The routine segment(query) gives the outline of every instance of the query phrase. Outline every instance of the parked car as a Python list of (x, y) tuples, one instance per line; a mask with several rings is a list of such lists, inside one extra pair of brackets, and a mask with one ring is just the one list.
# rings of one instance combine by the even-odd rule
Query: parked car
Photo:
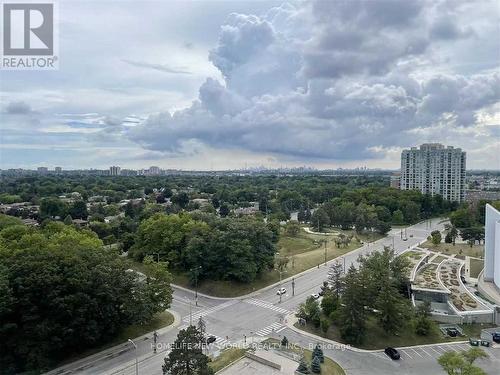
[(281, 295), (286, 293), (286, 288), (283, 287), (281, 288), (277, 291), (277, 295)]
[(311, 297), (315, 299), (317, 299), (321, 296), (317, 293), (313, 293), (312, 295), (311, 293)]
[(492, 339), (495, 343), (499, 343), (500, 345), (500, 332), (495, 332), (493, 333), (492, 334)]
[(323, 289), (319, 291), (318, 294), (319, 296), (323, 296), (324, 294), (324, 290)]
[(394, 348), (390, 347), (386, 347), (384, 351), (386, 355), (388, 355), (391, 359), (395, 360), (399, 360), (400, 359), (400, 355), (398, 351)]
[(446, 330), (447, 334), (451, 337), (456, 337), (461, 333), (455, 328), (447, 328)]
[(216, 337), (212, 335), (206, 338), (208, 339), (206, 340), (207, 344), (210, 344), (216, 341)]

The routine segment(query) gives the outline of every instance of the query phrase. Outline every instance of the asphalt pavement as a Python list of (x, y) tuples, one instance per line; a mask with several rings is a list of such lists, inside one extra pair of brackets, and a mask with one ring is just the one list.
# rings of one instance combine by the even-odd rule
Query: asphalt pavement
[[(66, 365), (50, 373), (54, 374), (135, 374), (137, 357), (139, 374), (161, 374), (161, 368), (170, 343), (174, 341), (179, 330), (197, 322), (201, 316), (205, 320), (207, 333), (216, 336), (216, 341), (210, 345), (210, 352), (218, 351), (229, 345), (237, 345), (256, 343), (268, 337), (281, 338), (284, 334), (292, 342), (307, 347), (315, 344), (316, 340), (292, 330), (286, 326), (285, 317), (296, 309), (310, 294), (318, 292), (328, 273), (329, 267), (335, 260), (294, 277), (295, 289), (292, 295), (292, 278), (285, 279), (280, 285), (275, 285), (239, 298), (227, 299), (212, 298), (198, 293), (197, 307), (193, 292), (185, 289), (174, 288), (174, 296), (171, 308), (180, 316), (179, 321), (159, 335), (157, 342), (157, 353), (153, 353), (153, 339), (151, 334), (146, 335), (136, 342), (137, 350), (130, 344), (124, 344), (111, 354), (109, 352)], [(447, 350), (464, 350), (469, 344), (442, 344), (401, 349), (401, 361), (392, 361), (382, 352), (363, 352), (325, 347), (325, 354), (335, 360), (345, 369), (347, 374), (359, 375), (370, 374), (430, 374), (444, 374), (437, 362), (437, 357)], [(356, 265), (359, 255), (366, 255), (373, 251), (379, 251), (385, 246), (393, 247), (398, 254), (425, 241), (432, 230), (444, 230), (442, 219), (432, 219), (404, 229), (396, 228), (392, 229), (385, 238), (363, 246), (337, 259), (348, 268), (352, 264)], [(489, 375), (498, 374), (500, 366), (500, 349), (486, 348), (490, 358), (477, 362)], [(281, 298), (275, 293), (280, 286), (284, 287), (288, 290)]]

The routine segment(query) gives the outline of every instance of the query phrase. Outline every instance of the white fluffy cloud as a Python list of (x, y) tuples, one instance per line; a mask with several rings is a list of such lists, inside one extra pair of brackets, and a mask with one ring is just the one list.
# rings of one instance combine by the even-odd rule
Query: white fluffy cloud
[[(199, 88), (199, 95), (190, 108), (170, 114), (166, 113), (152, 116), (128, 135), (145, 147), (156, 151), (186, 152), (186, 145), (191, 142), (221, 149), (235, 149), (272, 154), (282, 158), (313, 162), (357, 160), (364, 161), (374, 158), (383, 158), (395, 148), (407, 147), (425, 141), (440, 141), (469, 149), (463, 129), (481, 139), (473, 147), (492, 146), (495, 126), (483, 127), (477, 120), (485, 110), (500, 100), (500, 75), (494, 69), (479, 71), (466, 75), (453, 71), (439, 52), (442, 44), (459, 46), (461, 41), (476, 37), (479, 49), (482, 36), (470, 27), (461, 27), (467, 15), (462, 3), (454, 2), (334, 1), (318, 1), (304, 4), (296, 8), (288, 5), (272, 9), (260, 16), (254, 15), (231, 14), (221, 28), (217, 45), (210, 51), (209, 58), (225, 78), (221, 81), (210, 78)], [(499, 21), (490, 3), (483, 3), (485, 22)], [(438, 129), (447, 125), (446, 138)]]

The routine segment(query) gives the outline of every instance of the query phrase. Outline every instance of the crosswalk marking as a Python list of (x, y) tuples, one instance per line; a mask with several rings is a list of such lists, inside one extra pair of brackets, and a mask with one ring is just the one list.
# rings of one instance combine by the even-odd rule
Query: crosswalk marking
[(257, 306), (275, 311), (279, 313), (287, 315), (288, 314), (292, 312), (288, 310), (287, 309), (276, 306), (270, 302), (265, 301), (251, 298), (243, 301), (243, 302)]
[(223, 309), (235, 304), (239, 302), (238, 300), (231, 300), (226, 302), (219, 305), (214, 306), (210, 308), (198, 311), (197, 312), (187, 316), (183, 318), (183, 322), (187, 323), (191, 321), (194, 325), (197, 322), (200, 317), (203, 317), (215, 312)]
[[(221, 337), (214, 335), (216, 337), (216, 341), (214, 343), (217, 348), (222, 349), (229, 345), (230, 345), (230, 341), (227, 340)], [(209, 333), (207, 336), (207, 337), (211, 336)]]
[(262, 336), (266, 336), (268, 335), (272, 332), (278, 333), (279, 332), (286, 328), (286, 326), (284, 326), (281, 324), (277, 322), (276, 322), (272, 324), (264, 328), (263, 328), (256, 332), (256, 335)]

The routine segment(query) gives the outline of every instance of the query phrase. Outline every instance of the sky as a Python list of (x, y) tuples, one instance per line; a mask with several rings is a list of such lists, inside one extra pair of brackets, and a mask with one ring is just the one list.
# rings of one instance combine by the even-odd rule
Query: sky
[(271, 168), (308, 165), (319, 168), (359, 167), (398, 169), (402, 149), (432, 141), (463, 148), (467, 153), (467, 169), (500, 169), (500, 4), (496, 1), (400, 1), (396, 0), (346, 1), (77, 1), (59, 1), (59, 69), (54, 71), (0, 71), (0, 168), (35, 168), (39, 166), (73, 168), (107, 168), (113, 164), (126, 168), (144, 168), (154, 165), (163, 168), (214, 170), (263, 166)]

